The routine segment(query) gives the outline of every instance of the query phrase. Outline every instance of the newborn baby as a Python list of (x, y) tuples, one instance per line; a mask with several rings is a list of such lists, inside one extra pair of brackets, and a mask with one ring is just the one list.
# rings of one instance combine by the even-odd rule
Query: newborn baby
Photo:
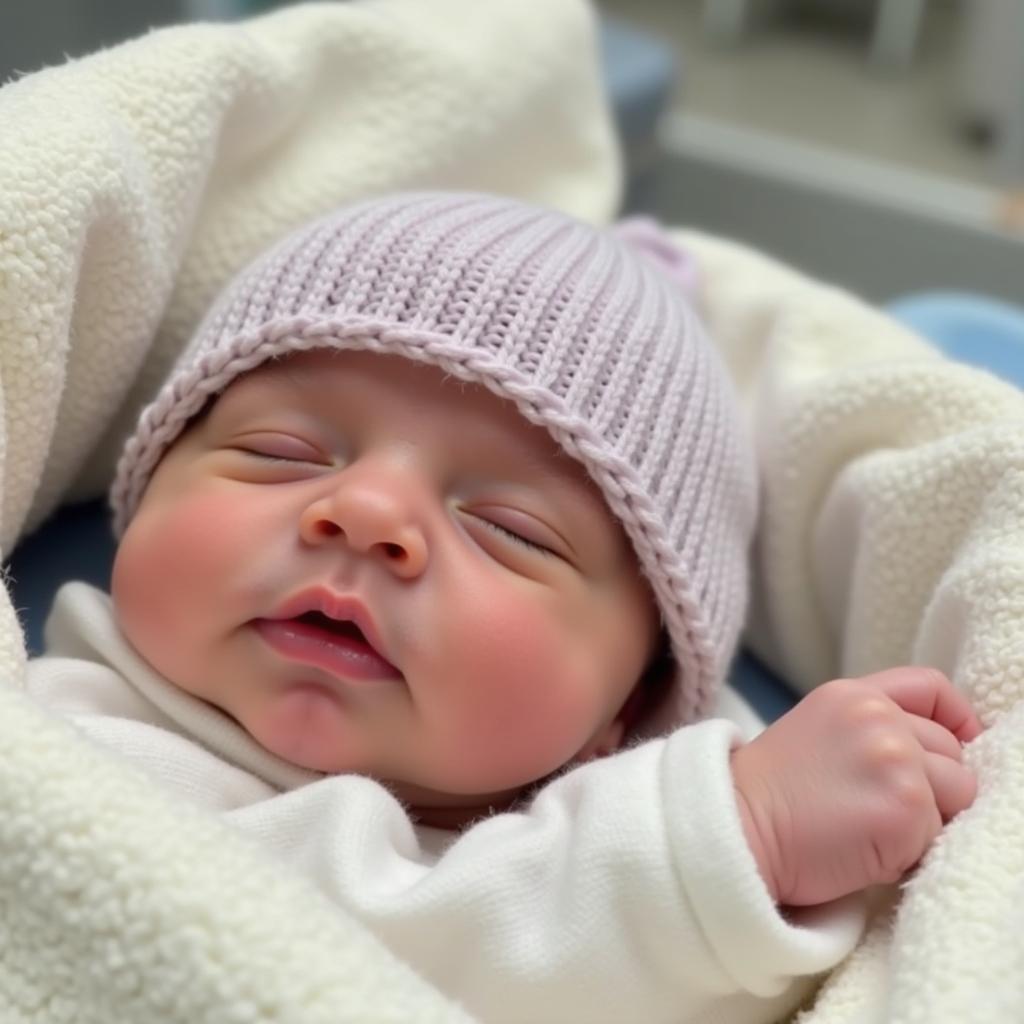
[(79, 583), (61, 591), (48, 627), (48, 654), (30, 666), (31, 692), (163, 784), (215, 813), (311, 879), (429, 979), (487, 1021), (774, 1019), (794, 1007), (813, 980), (851, 950), (865, 921), (863, 889), (900, 878), (975, 791), (959, 747), (980, 729), (964, 698), (936, 671), (914, 667), (825, 684), (751, 742), (714, 711), (743, 620), (757, 489), (753, 459), (728, 378), (689, 301), (690, 269), (667, 241), (641, 229), (595, 230), (549, 210), (482, 194), (413, 193), (359, 202), (298, 231), (260, 258), (222, 294), (127, 445), (112, 492), (119, 542), (110, 597)]

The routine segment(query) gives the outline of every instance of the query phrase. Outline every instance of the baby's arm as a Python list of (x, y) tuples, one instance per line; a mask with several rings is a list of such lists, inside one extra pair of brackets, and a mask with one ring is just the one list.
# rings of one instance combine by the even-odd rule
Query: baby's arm
[(947, 821), (972, 803), (977, 789), (974, 774), (962, 762), (961, 745), (977, 737), (982, 728), (966, 699), (938, 670), (906, 666), (856, 679), (835, 680), (812, 691), (794, 709), (732, 755), (733, 774), (744, 831), (767, 887), (777, 903), (793, 906), (820, 904), (878, 883), (893, 883), (919, 860)]
[(852, 949), (864, 922), (859, 900), (782, 915), (771, 898), (745, 841), (730, 770), (730, 754), (740, 735), (730, 722), (714, 719), (585, 766), (551, 782), (523, 812), (498, 814), (461, 833), (436, 857), (425, 847), (432, 835), (416, 834), (401, 807), (376, 782), (351, 776), (327, 779), (228, 814), (228, 818), (292, 867), (311, 876), (331, 898), (364, 922), (400, 956), (485, 1020), (703, 1020), (716, 1013), (737, 1021), (766, 1021), (785, 1016), (807, 990), (811, 976), (834, 965)]

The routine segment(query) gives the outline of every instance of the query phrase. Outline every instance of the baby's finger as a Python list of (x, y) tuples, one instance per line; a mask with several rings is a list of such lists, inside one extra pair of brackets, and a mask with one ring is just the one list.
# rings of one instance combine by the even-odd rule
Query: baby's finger
[(904, 719), (911, 729), (918, 742), (925, 751), (941, 755), (958, 762), (962, 761), (963, 754), (961, 743), (948, 729), (934, 721), (912, 714), (907, 714)]
[(974, 773), (965, 766), (939, 754), (927, 753), (925, 757), (925, 771), (934, 795), (936, 804), (943, 821), (947, 821), (968, 807), (973, 803), (977, 793), (977, 782)]
[(954, 687), (945, 675), (936, 669), (924, 666), (908, 666), (879, 672), (865, 678), (870, 680), (905, 711), (936, 722), (947, 729), (963, 743), (972, 740), (982, 731), (980, 723), (965, 695)]

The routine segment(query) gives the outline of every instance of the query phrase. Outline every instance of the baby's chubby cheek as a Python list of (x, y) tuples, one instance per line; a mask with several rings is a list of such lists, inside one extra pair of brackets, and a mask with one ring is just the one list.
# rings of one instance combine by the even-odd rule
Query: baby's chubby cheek
[(232, 578), (232, 565), (236, 566), (236, 550), (241, 538), (225, 498), (215, 494), (165, 499), (158, 493), (145, 503), (127, 528), (116, 553), (112, 577), (112, 594), (121, 629), (149, 661), (169, 674), (176, 653), (201, 634), (205, 624), (211, 626), (230, 609), (223, 607), (223, 585)]
[(559, 619), (542, 608), (483, 605), (479, 601), (461, 636), (446, 645), (451, 655), (447, 684), (453, 691), (448, 708), (455, 712), (448, 724), (459, 743), (453, 745), (465, 767), (471, 766), (484, 787), (519, 786), (549, 773), (569, 761), (590, 737), (606, 711), (592, 661)]

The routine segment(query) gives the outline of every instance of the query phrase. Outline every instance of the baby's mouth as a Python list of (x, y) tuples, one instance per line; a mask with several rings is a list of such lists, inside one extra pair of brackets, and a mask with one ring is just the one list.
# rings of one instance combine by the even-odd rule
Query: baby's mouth
[(373, 649), (360, 628), (353, 620), (336, 620), (318, 611), (309, 611), (291, 620), (298, 623), (303, 623), (336, 636), (347, 637), (354, 641), (360, 642)]
[(356, 622), (345, 619), (335, 619), (319, 611), (312, 610), (291, 618), (258, 619), (253, 623), (264, 641), (278, 653), (286, 658), (319, 668), (344, 679), (365, 681), (402, 679), (402, 673), (376, 649)]

